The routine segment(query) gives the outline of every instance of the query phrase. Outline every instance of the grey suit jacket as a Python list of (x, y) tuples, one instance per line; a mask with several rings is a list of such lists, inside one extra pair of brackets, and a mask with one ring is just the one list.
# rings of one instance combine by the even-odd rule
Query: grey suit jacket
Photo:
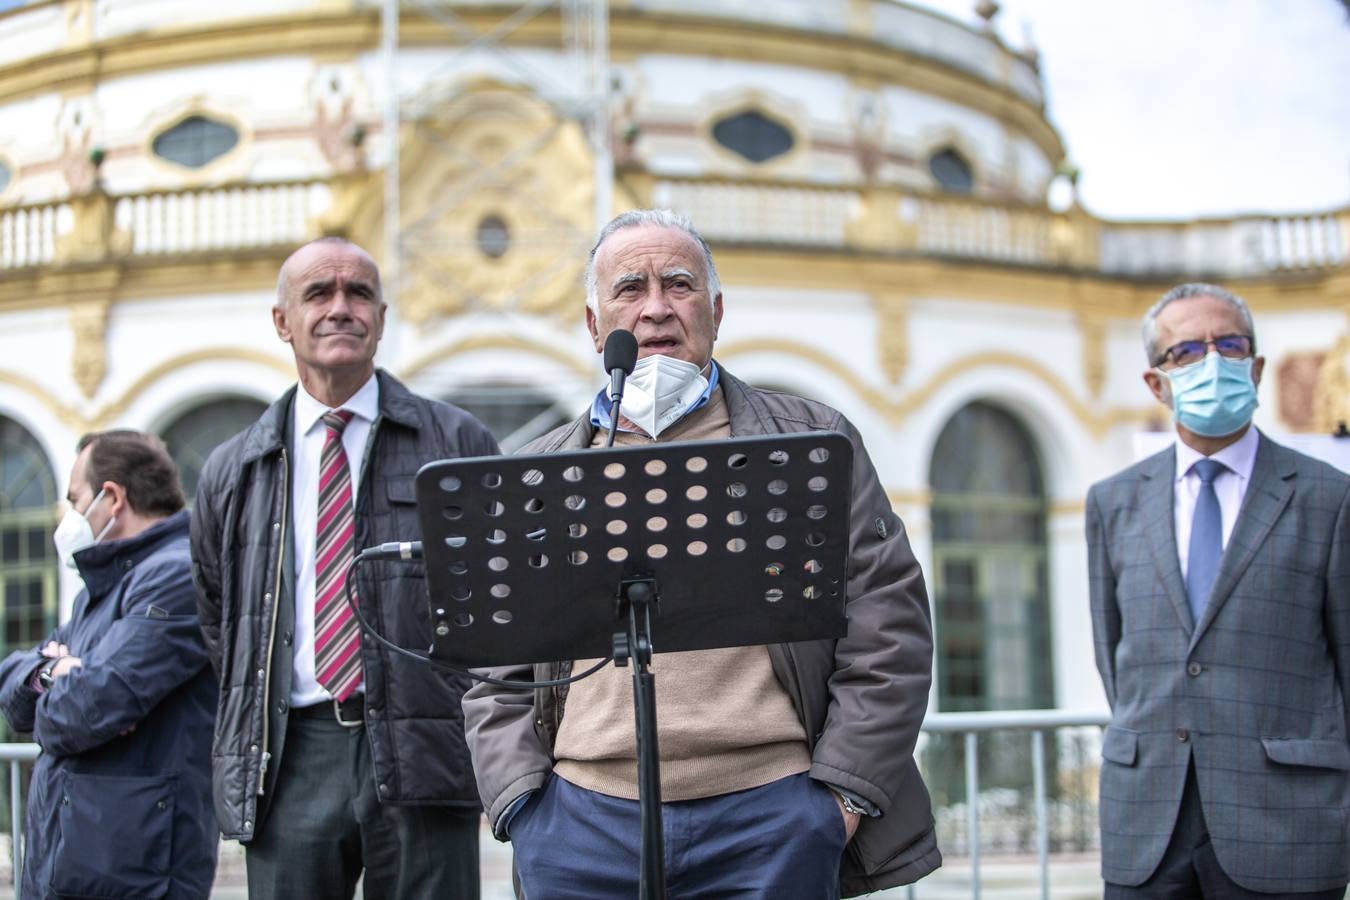
[(1322, 891), (1350, 882), (1350, 619), (1350, 476), (1261, 436), (1252, 476), (1206, 608), (1198, 624), (1192, 621), (1176, 549), (1173, 498), (1175, 451), (1171, 448), (1091, 487), (1086, 514), (1095, 656), (1113, 716), (1103, 741), (1100, 792), (1103, 877), (1109, 882), (1135, 886), (1150, 877), (1166, 849), (1180, 806), (1188, 763), (1193, 761), (1205, 819), (1216, 855), (1228, 877), (1247, 889), (1270, 892)]

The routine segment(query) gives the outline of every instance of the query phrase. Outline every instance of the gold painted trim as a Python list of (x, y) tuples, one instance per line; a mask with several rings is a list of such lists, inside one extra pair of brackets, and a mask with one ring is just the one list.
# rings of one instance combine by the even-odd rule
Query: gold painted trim
[(470, 336), (418, 357), (398, 370), (399, 380), (410, 381), (429, 368), (461, 354), (486, 350), (509, 350), (525, 352), (544, 357), (567, 368), (581, 377), (591, 377), (596, 375), (596, 370), (582, 363), (573, 355), (561, 349), (513, 335), (497, 334)]
[(1048, 509), (1049, 516), (1075, 515), (1081, 516), (1085, 514), (1086, 506), (1086, 497), (1073, 499), (1055, 501), (1049, 504)]
[(887, 489), (886, 494), (893, 509), (897, 507), (907, 507), (928, 508), (932, 506), (933, 492), (931, 488), (908, 490)]
[(236, 361), (255, 364), (275, 371), (294, 381), (295, 373), (293, 366), (273, 355), (260, 351), (242, 348), (221, 347), (193, 351), (162, 362), (140, 376), (116, 399), (107, 403), (90, 415), (83, 414), (75, 406), (63, 403), (44, 387), (26, 376), (17, 373), (0, 371), (0, 384), (15, 388), (34, 398), (70, 430), (78, 434), (105, 429), (115, 424), (117, 419), (154, 383), (189, 366), (204, 362), (223, 361)]
[(274, 371), (291, 380), (296, 378), (295, 366), (273, 354), (246, 348), (220, 347), (197, 350), (161, 362), (137, 378), (117, 399), (106, 404), (89, 418), (89, 426), (94, 429), (107, 428), (136, 401), (149, 386), (169, 375), (193, 365), (204, 362), (230, 361), (254, 364)]
[(85, 422), (84, 418), (75, 407), (62, 402), (44, 386), (26, 376), (17, 373), (0, 371), (0, 384), (15, 388), (35, 399), (58, 420), (73, 431), (78, 431)]

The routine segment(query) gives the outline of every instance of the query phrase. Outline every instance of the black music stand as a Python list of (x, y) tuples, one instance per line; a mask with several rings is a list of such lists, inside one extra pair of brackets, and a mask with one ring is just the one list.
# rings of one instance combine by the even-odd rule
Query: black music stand
[(665, 897), (654, 676), (649, 670), (652, 653), (837, 638), (844, 635), (853, 447), (838, 433), (805, 433), (730, 440), (658, 444), (619, 449), (437, 461), (422, 467), (416, 481), (433, 631), (432, 657), (462, 666), (482, 667), (614, 656), (617, 666), (632, 660), (642, 837), (641, 894), (645, 900)]

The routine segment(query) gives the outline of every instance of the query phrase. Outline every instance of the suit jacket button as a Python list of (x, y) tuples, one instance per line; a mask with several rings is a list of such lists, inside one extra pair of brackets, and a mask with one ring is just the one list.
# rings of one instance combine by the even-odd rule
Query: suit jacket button
[(1187, 674), (1193, 677), (1198, 676), (1203, 670), (1202, 664), (1192, 660), (1187, 667)]
[(1178, 728), (1176, 731), (1177, 740), (1181, 743), (1187, 743), (1189, 739), (1189, 731), (1185, 728)]

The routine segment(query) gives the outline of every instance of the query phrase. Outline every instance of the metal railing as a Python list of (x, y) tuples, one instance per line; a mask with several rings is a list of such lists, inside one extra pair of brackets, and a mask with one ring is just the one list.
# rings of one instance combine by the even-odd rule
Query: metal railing
[(12, 876), (17, 889), (20, 880), (22, 857), (23, 829), (21, 775), (21, 764), (34, 762), (39, 754), (39, 747), (33, 743), (0, 743), (0, 760), (9, 764), (9, 790), (11, 853)]
[[(1047, 784), (1043, 735), (1063, 728), (1107, 726), (1110, 714), (1103, 711), (1046, 710), (1008, 711), (930, 714), (922, 726), (927, 735), (946, 734), (963, 734), (965, 754), (966, 822), (971, 873), (971, 898), (977, 900), (981, 895), (979, 817), (979, 770), (978, 743), (980, 735), (996, 732), (1026, 732), (1031, 740), (1036, 846), (1039, 871), (1040, 897), (1049, 899), (1050, 889)], [(2, 743), (0, 747), (0, 760), (9, 763), (10, 817), (12, 870), (17, 886), (21, 872), (23, 823), (22, 815), (21, 766), (36, 759), (39, 753), (38, 745), (30, 743)], [(922, 886), (910, 885), (907, 896), (913, 900), (920, 895)]]
[[(1086, 727), (1105, 727), (1109, 722), (1109, 713), (1105, 711), (1053, 710), (1011, 710), (1006, 711), (929, 714), (922, 729), (927, 734), (960, 734), (964, 736), (964, 764), (966, 803), (966, 823), (971, 873), (971, 898), (977, 900), (981, 894), (979, 814), (979, 766), (978, 745), (979, 735), (995, 732), (1027, 732), (1031, 742), (1036, 844), (1041, 898), (1047, 900), (1050, 895), (1049, 850), (1046, 768), (1043, 735), (1063, 728)], [(918, 886), (910, 885), (907, 896), (912, 900), (919, 895)]]

